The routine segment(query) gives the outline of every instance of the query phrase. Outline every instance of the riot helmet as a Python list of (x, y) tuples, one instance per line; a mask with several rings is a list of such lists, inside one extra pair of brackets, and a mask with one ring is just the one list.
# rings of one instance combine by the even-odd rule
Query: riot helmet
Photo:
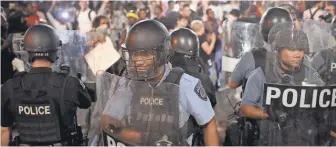
[(158, 21), (154, 20), (142, 20), (133, 25), (128, 32), (126, 36), (125, 42), (122, 46), (122, 56), (126, 63), (126, 77), (137, 80), (146, 80), (156, 78), (161, 71), (161, 66), (168, 62), (169, 58), (170, 51), (170, 41), (169, 32), (163, 24)]
[(180, 28), (173, 31), (170, 36), (171, 40), (171, 43), (172, 51), (175, 54), (170, 57), (170, 60), (173, 65), (173, 66), (177, 66), (185, 68), (192, 67), (197, 67), (196, 69), (201, 70), (198, 68), (200, 68), (198, 60), (199, 56), (199, 41), (198, 37), (195, 32), (187, 28)]
[(304, 59), (305, 51), (306, 53), (309, 49), (308, 37), (307, 36), (303, 31), (295, 29), (296, 28), (289, 28), (279, 31), (275, 37), (272, 47), (277, 52), (278, 62), (283, 70), (284, 71), (293, 71), (298, 68), (299, 68)]
[(195, 32), (187, 28), (181, 28), (176, 30), (175, 30), (171, 33), (170, 38), (171, 36), (171, 41), (172, 51), (176, 52), (177, 53), (183, 54), (191, 56), (199, 56), (199, 41), (198, 37), (195, 33)]
[(293, 22), (293, 20), (289, 12), (285, 9), (277, 7), (273, 7), (268, 9), (267, 9), (265, 13), (263, 15), (260, 21), (261, 32), (263, 36), (265, 42), (268, 42), (268, 36), (269, 32), (274, 25), (278, 23), (285, 22)]
[(37, 58), (44, 58), (54, 63), (56, 61), (57, 57), (57, 52), (60, 48), (62, 44), (58, 35), (55, 29), (48, 25), (43, 24), (39, 24), (32, 27), (27, 30), (24, 36), (23, 45), (23, 49), (28, 52), (29, 56), (29, 61), (31, 62)]

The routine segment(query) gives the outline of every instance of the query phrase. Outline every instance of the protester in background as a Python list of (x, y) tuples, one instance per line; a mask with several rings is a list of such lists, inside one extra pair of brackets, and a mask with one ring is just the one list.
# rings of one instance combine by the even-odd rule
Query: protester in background
[(134, 10), (129, 10), (129, 12), (127, 12), (126, 16), (128, 21), (128, 25), (126, 27), (123, 31), (121, 35), (120, 42), (119, 40), (119, 44), (120, 46), (123, 42), (124, 44), (125, 37), (126, 39), (126, 34), (131, 26), (132, 26), (137, 22), (139, 18), (137, 14), (136, 14)]
[(234, 9), (227, 15), (227, 19), (223, 22), (222, 27), (224, 32), (226, 33), (223, 33), (228, 35), (226, 36), (224, 36), (224, 42), (223, 42), (225, 46), (224, 47), (224, 51), (227, 52), (228, 55), (233, 56), (234, 56), (234, 51), (230, 50), (231, 49), (230, 45), (231, 39), (231, 32), (233, 23), (240, 17), (240, 11), (236, 9)]
[(148, 11), (146, 8), (141, 8), (141, 10), (140, 8), (138, 12), (139, 20), (142, 20), (149, 19), (148, 14), (147, 10)]
[(35, 11), (37, 16), (38, 16), (39, 20), (38, 19), (39, 22), (37, 23), (47, 23), (47, 19), (44, 13), (40, 10), (40, 6), (38, 2), (34, 2), (32, 3), (33, 7), (34, 11)]
[(93, 20), (92, 25), (92, 30), (89, 32), (87, 32), (88, 36), (92, 39), (89, 40), (92, 40), (89, 45), (91, 46), (95, 46), (95, 44), (100, 43), (104, 43), (106, 40), (106, 36), (109, 36), (110, 34), (110, 26), (108, 18), (105, 16), (98, 16)]
[(196, 33), (199, 39), (200, 45), (200, 61), (202, 65), (202, 67), (205, 71), (205, 72), (209, 74), (210, 73), (209, 70), (213, 65), (213, 61), (212, 60), (211, 55), (215, 47), (216, 37), (215, 33), (212, 33), (210, 41), (210, 42), (211, 43), (207, 42), (205, 31), (205, 29), (202, 21), (198, 20), (194, 20), (193, 22), (192, 20), (191, 26), (192, 30)]
[(156, 6), (155, 9), (154, 15), (155, 13), (155, 15), (153, 19), (158, 21), (162, 23), (164, 23), (165, 18), (162, 11), (162, 7), (160, 6)]
[(189, 25), (193, 20), (201, 20), (201, 18), (196, 15), (196, 12), (195, 12), (190, 9), (190, 5), (188, 4), (184, 4), (180, 9), (180, 15), (182, 15), (184, 17), (188, 18)]
[(219, 34), (218, 30), (219, 26), (217, 22), (217, 21), (214, 16), (215, 16), (213, 11), (211, 9), (207, 9), (206, 11), (207, 19), (204, 23), (205, 29), (205, 31), (210, 33), (214, 32), (216, 35), (220, 35)]
[(11, 79), (14, 73), (13, 71), (13, 67), (11, 63), (12, 61), (15, 57), (13, 53), (11, 52), (10, 51), (10, 47), (11, 46), (7, 45), (4, 46), (5, 43), (9, 44), (8, 41), (7, 39), (6, 41), (8, 29), (8, 24), (4, 14), (3, 15), (3, 11), (1, 14), (1, 84), (5, 83), (8, 79)]
[(25, 18), (25, 14), (24, 12), (26, 5), (24, 3), (20, 2), (21, 3), (15, 4), (9, 3), (12, 4), (11, 9), (9, 11), (9, 15), (6, 16), (8, 16), (7, 19), (9, 25), (8, 26), (8, 34), (13, 33), (21, 32), (25, 32), (28, 28)]
[(327, 11), (327, 13), (332, 14), (330, 15), (335, 16), (336, 12), (335, 6), (336, 8), (336, 2), (334, 1), (329, 1), (327, 2), (326, 3), (325, 11)]
[(218, 81), (220, 75), (222, 64), (222, 43), (220, 39), (219, 38), (219, 25), (212, 9), (207, 9), (206, 13), (207, 17), (207, 19), (204, 23), (205, 29), (205, 31), (207, 35), (207, 42), (211, 42), (212, 38), (212, 34), (215, 33), (217, 41), (216, 41), (213, 53), (211, 55), (213, 59), (214, 65), (215, 66), (211, 69), (212, 79), (217, 81), (213, 83), (216, 83), (217, 88), (219, 87), (220, 83), (219, 79)]
[(324, 5), (323, 1), (310, 1), (310, 2), (312, 5), (312, 7), (304, 11), (303, 16), (303, 20), (310, 19), (316, 20), (317, 21), (321, 21), (320, 16), (325, 14), (327, 12), (323, 10)]
[(31, 27), (39, 23), (39, 16), (36, 14), (37, 12), (36, 8), (35, 10), (34, 8), (32, 4), (33, 3), (30, 3), (26, 4), (25, 12), (24, 10), (26, 16), (25, 19), (28, 26), (29, 27)]
[(78, 13), (77, 11), (77, 18), (78, 28), (77, 28), (81, 33), (85, 33), (91, 30), (92, 28), (91, 23), (92, 25), (92, 21), (96, 16), (96, 12), (92, 10), (87, 6), (89, 6), (89, 2), (88, 0), (79, 1), (79, 3), (80, 9)]
[(171, 0), (169, 0), (168, 3), (168, 7), (166, 13), (166, 17), (168, 13), (169, 14), (171, 12), (176, 12), (174, 11), (175, 3), (175, 2)]
[(66, 18), (60, 19), (62, 16), (62, 14), (58, 17), (59, 19), (58, 21), (52, 14), (54, 10), (54, 9), (56, 6), (56, 1), (54, 0), (52, 2), (52, 4), (49, 9), (47, 13), (46, 12), (47, 16), (47, 17), (49, 21), (55, 29), (61, 31), (70, 30), (74, 29), (72, 27), (72, 25)]
[(179, 15), (177, 20), (176, 23), (175, 29), (179, 28), (183, 28), (188, 26), (188, 19), (187, 18), (182, 16), (183, 15)]
[[(179, 16), (180, 16), (178, 12), (172, 11), (166, 14), (166, 23), (165, 25), (168, 30), (169, 31), (171, 31), (172, 30), (176, 27)], [(188, 23), (189, 22), (186, 22), (186, 26)]]

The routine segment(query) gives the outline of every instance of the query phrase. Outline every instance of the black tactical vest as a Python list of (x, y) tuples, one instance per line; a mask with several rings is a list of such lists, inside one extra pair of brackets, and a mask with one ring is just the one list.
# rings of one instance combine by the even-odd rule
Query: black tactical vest
[(40, 87), (37, 89), (30, 89), (26, 87), (23, 81), (25, 73), (25, 71), (14, 76), (12, 83), (12, 89), (10, 97), (10, 106), (12, 111), (15, 118), (15, 122), (20, 135), (20, 139), (21, 143), (28, 144), (49, 144), (56, 143), (60, 142), (64, 140), (63, 136), (65, 132), (61, 128), (65, 125), (62, 122), (62, 111), (59, 111), (65, 109), (63, 96), (64, 92), (64, 88), (66, 76), (62, 74), (52, 73), (49, 80), (45, 81), (45, 87)]
[[(128, 128), (136, 130), (143, 133), (141, 139), (147, 138), (147, 140), (141, 140), (141, 145), (160, 145), (164, 146), (169, 145), (186, 145), (186, 141), (181, 139), (184, 137), (179, 136), (184, 134), (182, 129), (179, 126), (179, 115), (180, 117), (179, 108), (179, 98), (177, 94), (166, 93), (165, 89), (144, 87), (143, 85), (133, 85), (136, 89), (137, 94), (133, 95), (131, 101), (130, 114), (129, 118), (126, 118), (126, 123)], [(172, 83), (178, 85), (182, 76), (184, 72), (181, 68), (174, 68), (173, 69), (163, 82), (166, 83)], [(147, 97), (154, 99), (158, 99), (162, 100), (162, 105), (147, 105), (141, 104), (140, 100)], [(141, 84), (140, 82), (135, 84)], [(175, 133), (180, 132), (182, 133)]]

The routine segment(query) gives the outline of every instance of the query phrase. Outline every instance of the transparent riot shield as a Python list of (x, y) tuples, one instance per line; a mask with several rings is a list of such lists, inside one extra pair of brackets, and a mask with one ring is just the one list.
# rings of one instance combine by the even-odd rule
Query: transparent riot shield
[(222, 39), (224, 43), (225, 44), (224, 49), (225, 50), (224, 55), (231, 57), (238, 58), (245, 52), (247, 52), (254, 48), (261, 47), (263, 47), (263, 43), (264, 43), (260, 33), (260, 29), (258, 24), (237, 21), (233, 23), (231, 27), (226, 27), (226, 29), (224, 29), (224, 34)]
[(303, 22), (302, 29), (306, 34), (307, 34), (310, 46), (310, 51), (309, 51), (312, 57), (315, 53), (316, 53), (322, 50), (334, 47), (336, 44), (335, 40), (331, 33), (332, 27), (332, 26), (330, 23), (320, 22), (313, 20), (306, 20)]
[(78, 77), (80, 73), (81, 77), (80, 78), (85, 82), (90, 82), (90, 83), (95, 81), (94, 73), (91, 71), (84, 58), (85, 53), (89, 51), (91, 47), (91, 46), (88, 45), (90, 44), (92, 40), (91, 40), (86, 36), (77, 31), (60, 31), (62, 32), (58, 32), (59, 37), (62, 42), (62, 46), (60, 50), (58, 52), (58, 59), (53, 65), (53, 71), (60, 72), (62, 71), (62, 66), (67, 65), (65, 66), (69, 66), (69, 75), (74, 77)]
[[(61, 48), (57, 52), (57, 60), (53, 63), (52, 67), (53, 71), (58, 72), (68, 72), (70, 76), (77, 77), (77, 73), (81, 73), (83, 81), (94, 81), (94, 77), (86, 62), (84, 58), (85, 53), (89, 51), (91, 47), (89, 44), (92, 40), (88, 40), (90, 39), (77, 31), (68, 30), (70, 31), (63, 31), (57, 32), (62, 43)], [(15, 55), (24, 62), (25, 66), (25, 71), (29, 71), (31, 67), (31, 62), (29, 61), (28, 54), (23, 48), (23, 40), (24, 34), (14, 34), (13, 45)]]
[(223, 44), (222, 68), (222, 70), (224, 73), (225, 81), (227, 82), (230, 76), (230, 74), (234, 69), (240, 60), (241, 56), (246, 52), (248, 52), (252, 50), (253, 49), (261, 48), (264, 46), (264, 42), (262, 36), (260, 32), (259, 24), (242, 22), (237, 21), (233, 23), (231, 27), (229, 26), (224, 29), (223, 34), (222, 40)]
[(122, 146), (126, 145), (137, 146), (164, 146), (187, 145), (187, 123), (183, 116), (187, 115), (184, 106), (180, 104), (179, 97), (179, 88), (177, 85), (169, 83), (162, 83), (155, 87), (148, 82), (140, 81), (136, 81), (104, 72), (98, 72), (97, 77), (97, 92), (98, 100), (93, 111), (92, 126), (90, 130), (89, 137), (91, 138), (90, 145)]
[[(330, 87), (334, 91), (336, 83), (336, 53), (335, 36), (334, 32), (336, 27), (335, 25), (325, 23), (321, 23), (314, 21), (306, 21), (305, 24), (305, 28), (307, 32), (309, 32), (311, 36), (307, 36), (310, 38), (310, 43), (315, 47), (315, 53), (313, 57), (311, 62), (312, 66), (319, 74), (323, 80), (326, 86)], [(321, 145), (332, 145), (332, 146), (336, 145), (335, 136), (336, 138), (336, 124), (335, 126), (336, 114), (335, 109), (333, 105), (327, 110), (323, 109), (319, 110), (318, 114), (323, 117), (319, 126), (320, 130), (319, 139)], [(311, 29), (313, 31), (307, 31)]]
[[(325, 86), (317, 72), (310, 66), (309, 62), (305, 61), (305, 53), (309, 51), (309, 43), (307, 35), (301, 30), (280, 23), (276, 25), (271, 29), (268, 40), (271, 41), (271, 50), (277, 55), (273, 59), (269, 58), (266, 63), (264, 68), (259, 68), (252, 74), (247, 83), (246, 89), (253, 89), (254, 85), (259, 85), (258, 89), (261, 93), (258, 98), (251, 94), (252, 99), (258, 99), (258, 108), (261, 112), (257, 116), (261, 118), (259, 121), (260, 134), (259, 139), (259, 145), (276, 146), (303, 146), (320, 145), (318, 139), (320, 131), (319, 126), (321, 122), (321, 118), (318, 114), (320, 109), (328, 109), (331, 105), (331, 95), (326, 94), (332, 91), (329, 87)], [(243, 94), (249, 94), (248, 90)]]
[(222, 145), (227, 146), (237, 146), (241, 145), (240, 143), (240, 139), (241, 129), (239, 126), (237, 119), (240, 118), (239, 113), (239, 105), (241, 100), (239, 96), (239, 99), (235, 94), (235, 90), (229, 88), (219, 91), (217, 91), (216, 94), (217, 103), (214, 109), (216, 114), (215, 116), (216, 120), (217, 131), (221, 142), (225, 143)]
[(254, 48), (258, 48), (263, 47), (264, 43), (264, 42), (260, 33), (260, 29), (258, 24), (253, 23), (249, 23), (237, 21), (233, 23), (231, 27), (226, 27), (226, 29), (224, 29), (224, 34), (222, 40), (224, 49), (222, 63), (223, 68), (222, 66), (223, 71), (232, 72), (235, 66), (238, 62), (243, 53), (246, 52), (250, 51)]

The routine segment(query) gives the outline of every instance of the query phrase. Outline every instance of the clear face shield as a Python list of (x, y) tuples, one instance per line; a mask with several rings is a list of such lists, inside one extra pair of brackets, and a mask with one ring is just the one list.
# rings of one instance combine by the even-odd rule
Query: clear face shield
[(294, 71), (294, 70), (299, 68), (303, 62), (304, 61), (305, 53), (309, 52), (309, 46), (307, 37), (305, 33), (299, 30), (295, 29), (291, 28), (293, 29), (285, 29), (278, 32), (272, 45), (272, 47), (276, 49), (278, 53), (278, 60), (281, 68), (285, 68), (282, 70), (289, 71)]
[(124, 44), (123, 46), (122, 44), (122, 56), (125, 62), (127, 67), (126, 70), (126, 77), (136, 80), (147, 80), (152, 79), (158, 76), (161, 71), (162, 73), (162, 69), (160, 67), (165, 63), (161, 60), (167, 57), (165, 57), (165, 52), (162, 46), (157, 47), (152, 49), (144, 49), (137, 51), (131, 51), (135, 49), (127, 49)]

